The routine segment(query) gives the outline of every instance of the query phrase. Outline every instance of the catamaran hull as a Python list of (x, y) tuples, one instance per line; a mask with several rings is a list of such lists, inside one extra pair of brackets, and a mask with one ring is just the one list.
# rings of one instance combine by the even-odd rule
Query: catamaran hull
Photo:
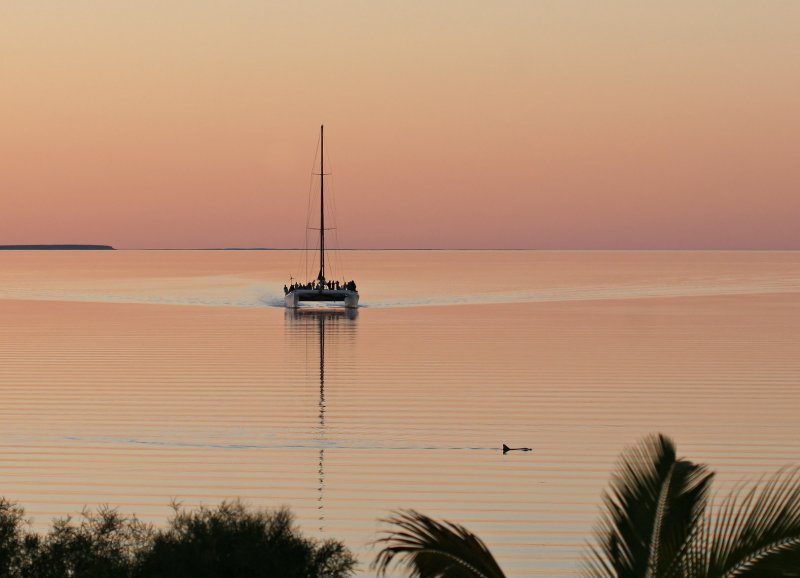
[(297, 289), (285, 295), (285, 303), (287, 308), (298, 308), (301, 302), (342, 304), (345, 308), (358, 308), (359, 296), (357, 292), (348, 290), (337, 290)]

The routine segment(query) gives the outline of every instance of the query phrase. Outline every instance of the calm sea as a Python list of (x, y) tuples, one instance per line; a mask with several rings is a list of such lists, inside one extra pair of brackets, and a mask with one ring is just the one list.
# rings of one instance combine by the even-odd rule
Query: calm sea
[[(341, 252), (337, 268), (358, 281), (363, 307), (353, 316), (330, 311), (290, 313), (282, 309), (282, 285), (307, 267), (300, 252), (119, 252), (0, 252), (0, 494), (25, 506), (36, 527), (46, 529), (52, 517), (78, 513), (83, 507), (110, 504), (162, 525), (175, 498), (189, 506), (238, 497), (255, 506), (289, 505), (309, 535), (344, 539), (363, 560), (359, 576), (367, 576), (382, 518), (403, 507), (465, 524), (486, 541), (509, 576), (575, 576), (579, 557), (597, 516), (600, 497), (620, 451), (651, 431), (673, 436), (682, 456), (711, 465), (719, 490), (800, 460), (800, 252)], [(533, 452), (501, 455), (502, 444), (533, 447)]]

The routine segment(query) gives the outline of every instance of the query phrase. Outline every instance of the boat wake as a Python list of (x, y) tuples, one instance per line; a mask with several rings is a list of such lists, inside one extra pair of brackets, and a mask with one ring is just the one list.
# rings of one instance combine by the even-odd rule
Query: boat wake
[(437, 450), (456, 451), (498, 451), (498, 447), (482, 446), (465, 446), (444, 444), (388, 442), (369, 440), (297, 440), (292, 442), (275, 440), (271, 442), (248, 440), (224, 443), (211, 441), (168, 440), (102, 436), (64, 436), (59, 440), (71, 442), (89, 442), (95, 444), (148, 446), (179, 448), (192, 448), (242, 450), (272, 449), (281, 450), (308, 450), (331, 449), (368, 450), (433, 451)]
[[(777, 277), (772, 279), (712, 279), (661, 283), (630, 283), (532, 288), (513, 290), (462, 292), (455, 290), (448, 294), (397, 293), (386, 287), (370, 291), (371, 298), (362, 301), (359, 307), (381, 309), (475, 305), (638, 299), (797, 293), (800, 289), (794, 279)], [(182, 278), (178, 281), (170, 278), (151, 278), (133, 283), (95, 283), (91, 288), (65, 283), (60, 286), (38, 287), (32, 286), (0, 287), (0, 300), (23, 300), (193, 306), (251, 308), (285, 308), (281, 284), (264, 282), (238, 277), (219, 276)]]
[(365, 301), (362, 306), (376, 308), (395, 308), (437, 306), (504, 304), (639, 299), (699, 297), (799, 293), (800, 289), (796, 283), (777, 280), (773, 282), (765, 281), (754, 283), (720, 283), (716, 281), (706, 284), (676, 284), (672, 285), (652, 284), (600, 285), (595, 286), (565, 287), (534, 289), (514, 291), (482, 292), (484, 293), (391, 298)]

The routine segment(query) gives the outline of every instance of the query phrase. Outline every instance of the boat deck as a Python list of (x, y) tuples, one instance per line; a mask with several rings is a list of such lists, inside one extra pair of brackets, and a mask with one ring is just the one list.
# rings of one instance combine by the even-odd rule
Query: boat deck
[(358, 292), (345, 289), (294, 289), (285, 295), (285, 302), (287, 307), (298, 307), (301, 302), (331, 302), (335, 303), (340, 302), (346, 307), (358, 307)]

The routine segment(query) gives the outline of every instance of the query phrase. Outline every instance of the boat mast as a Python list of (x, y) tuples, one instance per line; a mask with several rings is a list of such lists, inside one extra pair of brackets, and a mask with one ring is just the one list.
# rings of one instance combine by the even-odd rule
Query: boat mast
[(320, 269), (318, 277), (318, 280), (324, 281), (325, 277), (324, 266), (325, 250), (324, 243), (324, 232), (325, 228), (324, 221), (324, 125), (321, 125), (320, 148)]

